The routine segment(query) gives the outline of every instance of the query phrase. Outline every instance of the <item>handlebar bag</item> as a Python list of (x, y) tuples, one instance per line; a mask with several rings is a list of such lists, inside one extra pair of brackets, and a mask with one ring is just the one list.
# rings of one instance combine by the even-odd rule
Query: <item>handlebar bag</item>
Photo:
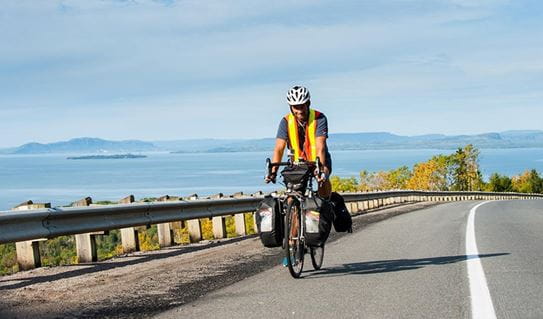
[(330, 202), (314, 195), (312, 198), (306, 198), (304, 205), (305, 238), (307, 246), (318, 247), (323, 246), (327, 239), (330, 233), (333, 221), (333, 214)]
[(300, 190), (306, 188), (309, 179), (311, 175), (311, 171), (308, 166), (289, 166), (284, 168), (281, 172), (284, 181), (288, 188), (289, 184), (295, 190)]
[(255, 216), (258, 230), (261, 242), (266, 247), (277, 247), (282, 246), (283, 236), (283, 228), (282, 217), (280, 211), (280, 204), (278, 199), (268, 195), (264, 199), (258, 206)]
[(346, 206), (344, 199), (341, 195), (336, 192), (332, 192), (330, 200), (333, 208), (334, 215), (334, 222), (333, 220), (334, 229), (338, 232), (352, 232), (352, 218)]

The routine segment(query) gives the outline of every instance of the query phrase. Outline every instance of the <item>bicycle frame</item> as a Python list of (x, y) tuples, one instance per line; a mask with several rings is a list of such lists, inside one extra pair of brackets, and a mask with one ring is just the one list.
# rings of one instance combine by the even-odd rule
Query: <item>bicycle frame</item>
[[(302, 177), (300, 183), (285, 180), (287, 189), (284, 195), (278, 196), (280, 203), (284, 233), (283, 248), (287, 254), (288, 266), (292, 276), (295, 278), (299, 278), (303, 268), (304, 255), (306, 251), (310, 250), (313, 266), (319, 270), (322, 263), (322, 254), (318, 267), (315, 263), (315, 248), (306, 245), (306, 208), (307, 203), (306, 199), (318, 196), (318, 190), (313, 190), (313, 179), (321, 175), (321, 166), (318, 156), (315, 162), (303, 162), (299, 163), (289, 162), (271, 163), (269, 158), (266, 160), (267, 174), (271, 175), (273, 167), (287, 166), (291, 167), (295, 166), (304, 168), (312, 175)], [(294, 220), (290, 219), (293, 205), (295, 205), (299, 208), (298, 215)], [(293, 228), (293, 223), (295, 219), (298, 224)], [(293, 235), (293, 229), (296, 229), (297, 234)], [(323, 247), (320, 247), (321, 253), (323, 253)], [(303, 178), (309, 178), (304, 182)], [(282, 178), (286, 179), (284, 173)], [(296, 271), (293, 267), (297, 267)]]
[[(311, 198), (317, 194), (317, 190), (313, 190), (313, 181), (316, 176), (311, 176), (308, 181), (308, 183), (303, 192), (287, 187), (287, 191), (284, 195), (279, 197), (282, 204), (281, 213), (286, 217), (286, 212), (285, 210), (287, 206), (289, 198), (293, 198), (299, 202), (301, 211), (299, 220), (301, 227), (301, 234), (298, 235), (305, 245), (305, 214), (303, 213), (305, 210), (305, 198)], [(321, 166), (319, 158), (317, 157), (315, 162), (286, 162), (272, 163), (269, 157), (266, 161), (267, 173), (271, 175), (272, 167), (291, 166), (298, 166), (306, 165), (310, 171), (314, 167), (316, 172), (315, 173), (317, 176), (321, 174)]]

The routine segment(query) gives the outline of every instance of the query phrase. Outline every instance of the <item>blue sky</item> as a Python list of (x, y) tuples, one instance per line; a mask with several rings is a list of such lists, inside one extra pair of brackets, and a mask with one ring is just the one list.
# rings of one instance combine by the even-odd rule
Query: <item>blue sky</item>
[(468, 134), (515, 129), (543, 129), (543, 1), (471, 0), (312, 1), (218, 0), (157, 1), (145, 0), (83, 0), (49, 1), (3, 0), (0, 9), (0, 147), (13, 146), (31, 141), (49, 142), (84, 136), (118, 139), (168, 140), (206, 137), (223, 138), (249, 138), (274, 136), (280, 117), (288, 111), (284, 98), (286, 90), (293, 84), (306, 85), (312, 93), (314, 106), (328, 115), (330, 132), (386, 131), (406, 135), (433, 133)]

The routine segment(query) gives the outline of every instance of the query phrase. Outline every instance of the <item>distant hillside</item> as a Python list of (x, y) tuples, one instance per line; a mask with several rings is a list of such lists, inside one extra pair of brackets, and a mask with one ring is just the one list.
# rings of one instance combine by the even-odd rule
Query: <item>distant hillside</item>
[(25, 144), (12, 150), (10, 153), (15, 154), (29, 154), (52, 153), (97, 153), (120, 152), (136, 152), (157, 150), (157, 147), (151, 143), (136, 140), (118, 141), (110, 141), (97, 138), (88, 138), (77, 138), (66, 141), (46, 144), (36, 143), (31, 143)]
[(401, 136), (388, 133), (379, 133), (379, 135), (373, 135), (377, 133), (332, 134), (330, 136), (329, 141), (330, 149), (341, 150), (376, 149), (418, 149), (423, 148), (452, 149), (471, 144), (479, 148), (510, 148), (533, 147), (543, 147), (543, 131), (509, 131), (500, 133), (487, 133), (475, 135), (465, 135), (449, 136), (436, 134), (416, 136)]
[[(330, 150), (361, 150), (384, 149), (419, 149), (423, 148), (446, 149), (453, 149), (464, 146), (468, 144), (472, 144), (479, 148), (510, 148), (533, 147), (543, 147), (543, 131), (509, 131), (501, 133), (489, 133), (474, 135), (466, 135), (450, 136), (438, 134), (433, 134), (417, 136), (403, 136), (385, 132), (353, 133), (344, 133), (330, 134), (328, 141)], [(273, 138), (266, 139), (234, 141), (223, 140), (219, 146), (216, 146), (204, 148), (206, 152), (237, 152), (260, 151), (270, 151), (273, 147), (275, 142)], [(190, 148), (177, 149), (182, 152), (191, 152)]]
[[(450, 136), (439, 134), (434, 134), (415, 136), (403, 136), (385, 132), (351, 133), (339, 133), (330, 135), (328, 142), (330, 150), (364, 150), (387, 149), (420, 149), (424, 148), (443, 149), (454, 149), (471, 143), (478, 148), (543, 148), (543, 131), (537, 130), (526, 130), (524, 131), (508, 131), (497, 133), (488, 133), (473, 135), (462, 135)], [(87, 154), (167, 151), (175, 153), (228, 152), (242, 152), (271, 151), (275, 143), (275, 138), (253, 139), (200, 139), (144, 142), (136, 140), (120, 141), (111, 141), (95, 138), (77, 138), (71, 140), (47, 144), (31, 143), (15, 148), (0, 150), (0, 154), (28, 154), (51, 153), (83, 153)]]

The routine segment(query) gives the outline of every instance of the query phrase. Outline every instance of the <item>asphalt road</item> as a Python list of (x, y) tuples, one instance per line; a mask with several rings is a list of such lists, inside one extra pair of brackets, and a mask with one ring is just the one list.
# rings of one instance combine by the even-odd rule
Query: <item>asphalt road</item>
[[(471, 291), (478, 284), (489, 292), (490, 315), (495, 315), (499, 318), (543, 318), (543, 280), (543, 201), (500, 201), (484, 203), (475, 210), (474, 227), (478, 256), (466, 252), (467, 227), (470, 210), (482, 202), (455, 202), (432, 207), (371, 224), (360, 231), (340, 238), (327, 245), (323, 270), (313, 271), (308, 255), (303, 278), (296, 280), (291, 278), (286, 268), (278, 266), (211, 293), (193, 302), (158, 315), (157, 318), (179, 318), (184, 317), (267, 318), (272, 317), (327, 318), (331, 316), (342, 318), (472, 318), (472, 311), (486, 307)], [(468, 259), (482, 266), (481, 274), (468, 274)]]

